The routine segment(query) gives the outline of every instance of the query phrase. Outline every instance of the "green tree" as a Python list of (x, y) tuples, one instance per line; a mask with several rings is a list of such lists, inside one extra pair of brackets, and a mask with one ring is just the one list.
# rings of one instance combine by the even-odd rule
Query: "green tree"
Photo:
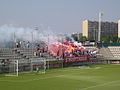
[(113, 43), (117, 42), (118, 38), (116, 35), (112, 35), (110, 36), (106, 35), (101, 37), (101, 42), (108, 43), (110, 43), (110, 41), (115, 42)]
[(78, 40), (83, 42), (89, 39), (86, 38), (86, 36), (83, 36)]

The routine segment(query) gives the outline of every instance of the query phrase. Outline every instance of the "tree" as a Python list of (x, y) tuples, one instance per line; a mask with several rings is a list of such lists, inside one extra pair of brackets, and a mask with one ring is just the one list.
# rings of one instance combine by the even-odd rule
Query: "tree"
[(118, 38), (116, 35), (110, 35), (112, 36), (108, 35), (110, 36), (106, 35), (101, 37), (101, 42), (107, 43), (114, 42), (114, 43), (117, 42)]
[(72, 37), (75, 41), (79, 41), (80, 38), (76, 35), (78, 34), (73, 34), (71, 35)]
[(87, 36), (83, 36), (78, 40), (83, 42), (89, 40), (85, 37)]

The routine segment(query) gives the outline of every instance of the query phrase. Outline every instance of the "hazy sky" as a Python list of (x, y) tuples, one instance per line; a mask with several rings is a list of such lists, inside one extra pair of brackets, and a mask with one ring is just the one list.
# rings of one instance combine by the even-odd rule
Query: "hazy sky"
[(13, 24), (14, 26), (23, 27), (28, 27), (33, 28), (36, 26), (38, 26), (40, 30), (44, 30), (48, 28), (55, 32), (62, 33), (68, 33), (77, 32), (81, 32), (82, 28), (82, 21), (86, 19), (93, 20), (98, 20), (98, 15), (99, 11), (102, 11), (104, 13), (103, 20), (106, 21), (112, 21), (117, 22), (118, 19), (120, 19), (120, 0), (0, 0), (0, 26), (4, 25), (5, 24)]

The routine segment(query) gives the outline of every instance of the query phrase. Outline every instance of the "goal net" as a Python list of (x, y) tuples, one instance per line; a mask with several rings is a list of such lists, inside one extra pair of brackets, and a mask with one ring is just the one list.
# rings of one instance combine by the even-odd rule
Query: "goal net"
[(33, 73), (41, 74), (45, 74), (46, 68), (46, 60), (44, 59), (33, 59), (29, 60), (19, 60), (19, 63), (18, 60), (6, 60), (0, 61), (1, 62), (0, 65), (0, 73), (6, 74), (4, 75), (6, 76), (17, 76), (23, 74), (30, 73), (34, 74)]
[(2, 66), (3, 70), (4, 73), (6, 73), (5, 76), (18, 76), (18, 60), (8, 60), (4, 61), (4, 62)]
[(31, 71), (38, 73), (36, 74), (41, 74), (45, 73), (46, 69), (46, 60), (45, 59), (43, 60), (31, 60)]

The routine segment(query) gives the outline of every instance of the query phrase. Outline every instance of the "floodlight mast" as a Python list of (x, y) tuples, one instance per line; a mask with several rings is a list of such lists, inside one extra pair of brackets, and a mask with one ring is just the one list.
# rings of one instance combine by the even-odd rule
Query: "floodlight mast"
[(98, 42), (100, 42), (101, 38), (101, 24), (103, 13), (101, 12), (99, 12), (99, 21), (98, 26), (99, 24), (98, 31)]

